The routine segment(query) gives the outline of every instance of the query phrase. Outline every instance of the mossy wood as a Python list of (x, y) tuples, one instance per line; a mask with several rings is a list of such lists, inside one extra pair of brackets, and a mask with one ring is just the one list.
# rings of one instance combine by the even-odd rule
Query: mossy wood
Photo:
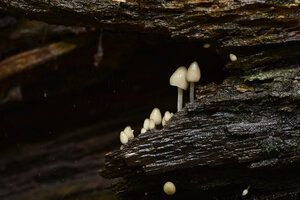
[(14, 15), (24, 16), (53, 23), (92, 26), (99, 25), (107, 29), (136, 31), (143, 33), (150, 33), (170, 36), (174, 38), (179, 38), (199, 40), (211, 43), (216, 43), (221, 46), (249, 46), (265, 44), (275, 44), (293, 41), (299, 41), (299, 1), (295, 0), (238, 0), (234, 1), (220, 0), (176, 0), (172, 1), (166, 0), (125, 0), (125, 2), (121, 2), (117, 0), (103, 0), (99, 1), (91, 0), (86, 1), (66, 0), (38, 0), (34, 1), (22, 0), (2, 0), (0, 3), (0, 10)]
[[(144, 197), (144, 193), (148, 192), (148, 198), (163, 198), (162, 185), (167, 181), (173, 181), (179, 190), (174, 199), (202, 197), (206, 199), (240, 199), (243, 190), (250, 186), (249, 194), (247, 199), (297, 199), (300, 195), (300, 177), (298, 172), (300, 165), (300, 71), (299, 64), (291, 64), (287, 61), (299, 62), (299, 57), (275, 59), (273, 63), (258, 59), (250, 63), (252, 56), (248, 56), (239, 61), (226, 65), (230, 69), (248, 62), (248, 70), (242, 73), (228, 77), (222, 84), (212, 84), (197, 87), (196, 101), (185, 106), (183, 110), (175, 114), (163, 129), (148, 132), (141, 134), (133, 140), (121, 151), (111, 152), (106, 155), (105, 168), (99, 171), (100, 175), (107, 178), (124, 177), (124, 181), (118, 185), (117, 189), (122, 196), (132, 198), (133, 194), (139, 199)], [(273, 56), (277, 57), (281, 51), (272, 49)], [(277, 67), (275, 62), (280, 63)]]

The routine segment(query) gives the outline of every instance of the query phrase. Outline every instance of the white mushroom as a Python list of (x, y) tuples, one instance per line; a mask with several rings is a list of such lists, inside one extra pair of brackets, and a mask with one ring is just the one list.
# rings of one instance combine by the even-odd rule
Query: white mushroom
[(170, 112), (168, 111), (166, 111), (162, 120), (162, 125), (165, 126), (165, 124), (169, 121), (172, 116)]
[(128, 138), (129, 139), (135, 138), (134, 137), (133, 131), (130, 126), (126, 126), (128, 127), (125, 127), (124, 132)]
[(237, 60), (237, 56), (233, 54), (229, 54), (229, 57), (232, 62), (238, 61)]
[(125, 134), (123, 130), (120, 134), (120, 139), (121, 143), (125, 145), (126, 144), (128, 143), (128, 138), (126, 134)]
[(164, 192), (168, 195), (174, 195), (176, 191), (176, 187), (175, 187), (174, 183), (170, 182), (166, 182), (163, 187)]
[(201, 72), (198, 64), (195, 60), (189, 67), (187, 71), (186, 78), (189, 83), (190, 81), (190, 102), (194, 102), (194, 83), (199, 81), (201, 77)]
[(151, 130), (155, 128), (155, 124), (154, 120), (150, 119), (149, 126), (149, 130)]
[(172, 116), (170, 112), (168, 111), (166, 111), (164, 115), (165, 121), (169, 121), (169, 120)]
[(149, 127), (150, 121), (147, 117), (144, 121), (143, 126), (144, 129), (149, 130)]
[(162, 126), (164, 127), (166, 124), (166, 122), (164, 118), (162, 120)]
[(152, 119), (155, 123), (155, 125), (157, 125), (161, 124), (162, 118), (160, 110), (158, 108), (154, 108), (150, 115), (150, 120)]
[(141, 131), (141, 133), (145, 133), (147, 130), (144, 128), (142, 128)]
[(242, 195), (242, 196), (246, 196), (248, 193), (249, 188), (250, 190), (250, 186), (247, 187), (247, 188), (243, 190)]
[(177, 107), (177, 111), (180, 111), (182, 109), (183, 101), (183, 90), (186, 90), (188, 87), (188, 83), (186, 79), (186, 75), (187, 71), (186, 67), (182, 66), (181, 65), (172, 75), (169, 81), (170, 85), (178, 87), (178, 96)]
[(120, 150), (123, 150), (124, 149), (124, 145), (121, 145), (120, 148)]
[(207, 43), (203, 45), (203, 48), (210, 48), (211, 45), (208, 43)]

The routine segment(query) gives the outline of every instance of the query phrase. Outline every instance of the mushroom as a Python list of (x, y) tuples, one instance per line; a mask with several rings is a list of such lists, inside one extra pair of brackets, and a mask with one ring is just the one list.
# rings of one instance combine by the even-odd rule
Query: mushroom
[(229, 57), (232, 62), (238, 61), (237, 60), (237, 56), (233, 54), (229, 54)]
[(142, 128), (141, 131), (141, 133), (145, 133), (147, 130), (144, 128)]
[(186, 79), (186, 75), (187, 71), (186, 67), (182, 66), (181, 66), (173, 73), (169, 80), (170, 85), (178, 87), (178, 96), (177, 107), (177, 111), (180, 111), (182, 109), (183, 101), (183, 90), (186, 90), (188, 87), (188, 83)]
[(124, 145), (121, 145), (120, 148), (120, 150), (123, 150), (124, 149)]
[(125, 135), (124, 131), (121, 131), (120, 135), (120, 139), (121, 143), (125, 145), (126, 144), (128, 143), (128, 138), (126, 134)]
[(176, 187), (175, 187), (174, 183), (170, 182), (166, 182), (163, 187), (164, 192), (168, 195), (174, 195), (176, 191)]
[(210, 48), (211, 45), (209, 43), (205, 43), (203, 46), (203, 48)]
[(165, 125), (169, 120), (172, 116), (170, 112), (168, 111), (166, 111), (162, 120), (162, 125), (165, 126)]
[(149, 130), (149, 127), (150, 121), (147, 117), (144, 121), (143, 126), (144, 129)]
[(242, 195), (242, 196), (246, 196), (248, 193), (249, 188), (250, 190), (250, 185), (245, 189), (243, 190)]
[(149, 130), (151, 130), (155, 128), (155, 124), (154, 120), (150, 119), (149, 126)]
[(160, 110), (158, 108), (154, 108), (150, 115), (150, 120), (152, 119), (154, 121), (155, 125), (157, 125), (161, 124), (162, 118)]
[(129, 139), (135, 138), (134, 137), (133, 131), (135, 130), (132, 130), (130, 126), (126, 126), (128, 127), (125, 127), (124, 132), (128, 138)]
[(201, 74), (199, 66), (197, 62), (195, 60), (189, 67), (187, 71), (186, 78), (189, 83), (190, 81), (190, 102), (194, 102), (194, 83), (199, 81), (201, 77)]

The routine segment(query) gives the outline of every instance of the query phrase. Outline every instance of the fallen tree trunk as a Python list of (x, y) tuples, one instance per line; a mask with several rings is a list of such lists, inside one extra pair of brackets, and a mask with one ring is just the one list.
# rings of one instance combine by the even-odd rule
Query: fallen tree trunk
[(90, 25), (100, 25), (107, 29), (120, 29), (140, 32), (145, 33), (151, 33), (170, 36), (174, 38), (182, 38), (214, 43), (218, 45), (227, 47), (234, 46), (249, 46), (265, 44), (275, 44), (294, 41), (299, 41), (299, 2), (294, 0), (284, 1), (254, 0), (239, 0), (235, 1), (211, 0), (186, 1), (178, 0), (174, 1), (162, 0), (129, 0), (121, 3), (117, 0), (86, 1), (64, 0), (38, 0), (34, 2), (25, 0), (2, 0), (0, 3), (0, 11), (6, 12), (10, 14), (29, 17), (53, 23), (63, 24)]
[[(296, 199), (300, 197), (300, 177), (297, 171), (300, 165), (300, 64), (282, 65), (283, 60), (299, 62), (290, 57), (273, 61), (281, 64), (281, 68), (259, 57), (248, 56), (239, 61), (227, 65), (228, 70), (241, 67), (246, 71), (241, 75), (228, 77), (221, 85), (212, 84), (202, 87), (198, 85), (197, 102), (187, 104), (183, 110), (175, 114), (163, 129), (151, 131), (141, 134), (126, 145), (124, 150), (106, 154), (105, 168), (99, 171), (100, 175), (107, 178), (124, 177), (124, 182), (120, 183), (117, 188), (120, 194), (131, 199), (133, 195), (138, 199), (143, 198), (145, 192), (153, 198), (162, 198), (162, 187), (165, 182), (171, 180), (177, 185), (178, 192), (173, 199), (191, 198), (220, 199), (239, 199), (243, 190), (250, 186), (251, 193), (248, 199)], [(279, 53), (272, 49), (273, 55), (278, 58)], [(271, 52), (265, 51), (266, 56)], [(244, 65), (252, 60), (249, 65)]]

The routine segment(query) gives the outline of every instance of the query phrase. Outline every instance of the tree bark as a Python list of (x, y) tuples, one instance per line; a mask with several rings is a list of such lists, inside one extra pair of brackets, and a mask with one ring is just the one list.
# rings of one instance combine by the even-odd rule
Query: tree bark
[(106, 29), (128, 30), (133, 31), (171, 36), (173, 38), (191, 39), (215, 44), (219, 46), (227, 47), (238, 46), (249, 46), (267, 44), (277, 44), (286, 42), (299, 41), (299, 2), (294, 0), (282, 1), (256, 0), (246, 0), (228, 1), (220, 0), (216, 1), (212, 0), (185, 1), (179, 0), (174, 1), (160, 0), (130, 0), (123, 2), (108, 0), (95, 1), (55, 0), (38, 0), (33, 2), (26, 0), (2, 0), (0, 3), (0, 11), (6, 12), (15, 15), (24, 16), (53, 23), (92, 26), (99, 25)]
[[(300, 195), (300, 176), (296, 174), (300, 164), (300, 71), (299, 64), (283, 65), (282, 60), (300, 62), (291, 58), (283, 58), (279, 61), (275, 59), (274, 62), (279, 62), (280, 66), (259, 57), (247, 56), (241, 60), (227, 65), (228, 70), (235, 67), (246, 71), (237, 75), (229, 77), (220, 85), (212, 84), (197, 87), (197, 100), (193, 103), (188, 103), (182, 111), (176, 113), (164, 128), (141, 134), (127, 144), (123, 150), (107, 154), (105, 168), (99, 171), (100, 175), (107, 178), (124, 177), (124, 181), (118, 185), (117, 189), (122, 196), (132, 198), (133, 193), (137, 198), (144, 198), (144, 191), (154, 198), (163, 198), (162, 187), (165, 182), (171, 180), (178, 186), (178, 195), (174, 199), (202, 197), (206, 199), (240, 199), (243, 190), (250, 186), (251, 192), (247, 199), (297, 199)], [(281, 51), (272, 50), (263, 53), (277, 58)]]

